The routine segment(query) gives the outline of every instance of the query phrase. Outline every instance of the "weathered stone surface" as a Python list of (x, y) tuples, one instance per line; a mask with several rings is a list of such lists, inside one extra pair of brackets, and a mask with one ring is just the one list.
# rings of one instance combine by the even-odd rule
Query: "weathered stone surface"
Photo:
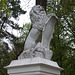
[[(15, 60), (10, 63), (11, 64), (6, 67), (9, 75), (60, 75), (60, 71), (63, 70), (63, 69), (59, 67), (57, 63), (50, 60), (48, 59), (51, 59), (53, 53), (52, 52), (49, 48), (51, 37), (52, 39), (52, 35), (54, 31), (54, 27), (57, 20), (57, 16), (53, 13), (52, 13), (48, 15), (46, 15), (46, 13), (44, 9), (39, 5), (35, 5), (37, 6), (34, 6), (30, 12), (30, 17), (32, 24), (32, 28), (25, 42), (24, 49), (24, 50), (20, 55), (18, 58), (20, 60)], [(38, 41), (41, 39), (41, 42)]]
[(24, 51), (23, 52), (19, 58), (18, 56), (18, 59), (31, 58), (35, 57), (39, 57), (47, 59), (51, 59), (53, 53), (52, 52), (52, 51), (45, 48), (41, 46), (41, 43), (38, 43), (35, 48), (34, 48)]
[(10, 63), (11, 64), (6, 67), (8, 71), (8, 74), (11, 75), (60, 75), (60, 71), (63, 70), (63, 69), (59, 67), (57, 63), (43, 58), (37, 57), (33, 58), (30, 58), (18, 60), (15, 60)]
[[(48, 59), (51, 59), (52, 55), (53, 54), (51, 50), (49, 50), (50, 42), (50, 41), (52, 37), (52, 35), (54, 31), (54, 27), (57, 20), (57, 16), (53, 13), (51, 13), (48, 15), (46, 15), (46, 13), (42, 6), (38, 5), (35, 5), (37, 6), (34, 6), (30, 12), (30, 17), (32, 24), (32, 28), (25, 42), (24, 49), (24, 50), (18, 58), (19, 59), (29, 58), (36, 57), (40, 57)], [(43, 41), (39, 42), (40, 38), (42, 40)], [(41, 35), (42, 37), (43, 38), (40, 37)]]

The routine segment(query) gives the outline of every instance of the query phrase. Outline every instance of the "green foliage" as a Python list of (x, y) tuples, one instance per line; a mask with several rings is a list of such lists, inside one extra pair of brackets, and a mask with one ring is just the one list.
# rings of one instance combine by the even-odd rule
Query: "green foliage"
[(3, 42), (0, 40), (0, 75), (8, 75), (6, 69), (3, 68), (8, 65), (13, 59), (14, 61), (15, 56), (14, 58), (14, 55), (12, 51), (10, 53), (8, 50), (8, 44)]
[(16, 19), (20, 14), (25, 14), (27, 12), (23, 10), (22, 9), (20, 6), (20, 0), (1, 0), (0, 3), (0, 38), (7, 37), (10, 35), (12, 35), (6, 31), (5, 30), (5, 29), (7, 26), (8, 25), (14, 29), (20, 29), (19, 25), (18, 25), (9, 19), (12, 17)]
[(75, 20), (75, 13), (74, 15), (75, 9), (74, 10), (75, 5), (75, 1), (73, 0), (53, 0), (49, 2), (48, 1), (47, 12), (48, 13), (55, 13), (58, 17), (59, 18), (57, 23), (55, 27), (55, 31), (53, 35), (53, 39), (51, 41), (51, 49), (53, 52), (53, 56), (52, 60), (57, 62), (58, 63), (60, 67), (64, 68), (64, 69), (61, 74), (62, 75), (74, 75), (75, 73), (74, 69), (75, 70), (74, 64), (75, 66), (74, 60), (75, 62), (75, 23), (74, 18)]
[(20, 30), (20, 35), (21, 37), (20, 36), (21, 40), (23, 40), (24, 41), (28, 34), (31, 28), (31, 23), (26, 23), (28, 24), (23, 25), (23, 29)]
[[(8, 25), (11, 27), (13, 28), (11, 29), (18, 29), (16, 30), (22, 29), (18, 26), (20, 25), (18, 25), (9, 19), (12, 17), (16, 19), (20, 14), (25, 14), (26, 12), (27, 11), (23, 11), (21, 7), (20, 9), (20, 0), (0, 0), (0, 75), (7, 75), (7, 73), (6, 69), (3, 68), (3, 67), (8, 65), (12, 60), (16, 59), (21, 52), (19, 52), (23, 50), (22, 47), (23, 49), (24, 40), (23, 42), (17, 41), (20, 39), (16, 37), (15, 38), (14, 34), (13, 34), (9, 32), (7, 32), (9, 31), (5, 29), (9, 26)], [(11, 45), (12, 43), (13, 47), (11, 51), (7, 43), (6, 42), (2, 42), (3, 37), (4, 38), (9, 39)]]
[[(18, 38), (12, 39), (15, 40), (14, 43), (14, 52), (16, 59), (17, 59), (19, 55), (23, 52), (24, 48), (24, 43), (27, 36), (29, 32), (31, 27), (31, 23), (23, 25), (23, 29), (20, 30), (20, 37)], [(16, 41), (16, 42), (15, 43), (15, 41)]]
[(21, 29), (19, 35), (20, 33), (20, 37), (16, 37), (12, 36), (13, 39), (9, 42), (11, 42), (13, 46), (13, 47), (11, 51), (7, 43), (3, 42), (0, 40), (0, 75), (8, 75), (7, 72), (7, 70), (3, 68), (6, 66), (9, 64), (10, 64), (11, 61), (18, 58), (18, 57), (21, 53), (23, 51), (25, 39), (26, 39), (27, 35), (29, 32), (31, 25), (31, 23), (23, 25), (23, 29)]
[[(74, 14), (75, 10), (75, 1), (73, 0), (51, 0), (46, 4), (48, 4), (47, 9), (47, 14), (51, 13), (55, 13), (58, 17), (59, 18), (57, 23), (55, 27), (55, 31), (53, 35), (53, 37), (51, 41), (50, 46), (52, 48), (49, 48), (53, 51), (53, 55), (52, 60), (57, 62), (58, 63), (60, 67), (64, 68), (64, 69), (61, 74), (62, 75), (75, 75), (75, 62), (74, 64), (75, 58), (75, 12)], [(10, 40), (14, 47), (12, 50), (13, 51), (8, 51), (10, 50), (7, 44), (5, 43), (0, 42), (0, 75), (7, 75), (6, 72), (6, 71), (3, 67), (9, 64), (13, 59), (17, 59), (17, 58), (22, 51), (23, 51), (24, 44), (25, 38), (26, 40), (27, 35), (29, 32), (31, 25), (32, 24), (26, 24), (22, 27), (24, 28), (20, 30), (20, 33), (21, 37), (18, 37), (18, 38), (14, 36), (15, 35), (9, 33), (2, 30), (0, 30), (0, 38), (1, 38), (5, 37), (9, 39), (9, 37), (13, 39), (10, 39)], [(1, 5), (0, 9), (2, 13), (2, 14), (6, 14), (2, 12), (5, 10), (10, 10), (6, 13), (10, 14), (11, 11), (11, 16), (16, 17), (14, 18), (18, 17), (19, 14), (24, 13), (20, 8), (19, 4), (20, 2), (20, 0), (1, 0), (0, 3)], [(17, 28), (20, 29), (16, 24), (15, 25), (13, 21), (12, 23), (8, 17), (10, 16), (5, 16), (7, 17), (7, 21), (4, 22), (3, 17), (5, 17), (0, 15), (0, 24), (5, 23), (10, 24), (11, 27), (17, 29)], [(5, 5), (4, 3), (5, 1)], [(8, 6), (10, 7), (7, 7)], [(4, 46), (6, 47), (3, 47)]]
[(9, 7), (7, 7), (7, 4), (8, 0), (0, 0), (0, 19), (2, 17), (5, 12), (5, 14), (6, 16), (4, 17), (8, 17), (10, 12)]
[(17, 59), (20, 54), (21, 54), (24, 49), (24, 43), (27, 36), (29, 32), (31, 25), (31, 23), (23, 25), (23, 29), (20, 29), (20, 33), (19, 31), (20, 37), (14, 37), (12, 41), (11, 39), (11, 43), (13, 43), (14, 48), (12, 49), (14, 50), (12, 50), (16, 59)]

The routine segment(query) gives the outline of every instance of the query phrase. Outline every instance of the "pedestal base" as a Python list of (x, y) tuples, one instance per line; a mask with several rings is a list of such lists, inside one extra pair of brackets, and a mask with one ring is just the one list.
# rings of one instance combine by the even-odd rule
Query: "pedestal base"
[(7, 67), (8, 74), (11, 75), (60, 75), (60, 71), (63, 70), (63, 69), (59, 67), (57, 63), (43, 58), (37, 57), (33, 58), (25, 59), (18, 60), (15, 60), (10, 63), (11, 64), (5, 67), (6, 69)]

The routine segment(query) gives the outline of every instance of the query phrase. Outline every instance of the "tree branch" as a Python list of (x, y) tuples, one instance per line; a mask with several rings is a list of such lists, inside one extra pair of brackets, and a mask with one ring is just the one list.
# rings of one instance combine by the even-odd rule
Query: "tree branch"
[(4, 25), (5, 21), (5, 20), (4, 20), (1, 26), (1, 31)]

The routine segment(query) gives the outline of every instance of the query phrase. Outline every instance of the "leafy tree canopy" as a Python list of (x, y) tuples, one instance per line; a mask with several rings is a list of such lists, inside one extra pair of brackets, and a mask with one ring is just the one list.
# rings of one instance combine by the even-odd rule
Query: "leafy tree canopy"
[[(55, 27), (55, 31), (53, 35), (53, 37), (50, 44), (50, 48), (53, 52), (53, 55), (52, 60), (57, 62), (58, 63), (60, 67), (64, 68), (64, 69), (61, 74), (62, 75), (74, 75), (75, 73), (75, 62), (74, 64), (75, 58), (75, 1), (73, 0), (50, 0), (47, 2), (47, 6), (46, 10), (47, 14), (51, 13), (55, 13), (58, 17), (59, 18), (57, 23)], [(11, 60), (16, 59), (17, 59), (18, 55), (22, 52), (24, 43), (26, 36), (28, 33), (31, 25), (29, 24), (24, 25), (23, 30), (20, 31), (21, 35), (22, 35), (21, 38), (17, 38), (13, 35), (6, 31), (4, 29), (6, 25), (7, 24), (8, 24), (13, 28), (17, 29), (18, 27), (14, 22), (10, 21), (10, 17), (18, 18), (17, 17), (20, 13), (21, 15), (20, 7), (19, 5), (20, 1), (18, 0), (8, 0), (8, 1), (6, 0), (5, 2), (7, 7), (6, 7), (8, 11), (8, 14), (10, 14), (10, 16), (8, 15), (6, 19), (6, 20), (3, 18), (7, 16), (6, 15), (4, 17), (4, 13), (5, 15), (7, 13), (3, 12), (4, 11), (2, 7), (6, 5), (3, 3), (4, 5), (3, 6), (2, 4), (0, 9), (3, 15), (2, 17), (0, 17), (0, 26), (2, 26), (2, 27), (0, 31), (0, 38), (6, 37), (10, 39), (11, 42), (14, 46), (11, 52), (7, 45), (9, 44), (5, 43), (2, 43), (1, 41), (0, 46), (0, 54), (1, 52), (0, 56), (1, 60), (0, 58), (0, 75), (7, 75), (4, 73), (6, 73), (5, 71), (7, 70), (3, 69), (3, 66), (8, 65), (8, 64)], [(41, 4), (41, 3), (45, 0), (37, 0), (37, 5), (38, 3), (40, 4), (43, 6), (45, 5)], [(5, 1), (3, 0), (2, 0), (2, 2)], [(4, 46), (4, 47), (1, 46), (5, 45)], [(7, 50), (4, 49), (6, 48)], [(15, 9), (16, 7), (16, 11)], [(8, 52), (9, 50), (10, 52)], [(8, 62), (6, 62), (7, 60)], [(38, 2), (39, 1), (41, 2)], [(12, 38), (14, 39), (11, 39)]]
[[(21, 48), (24, 48), (22, 46), (24, 45), (17, 42), (19, 38), (15, 37), (14, 34), (13, 34), (9, 32), (8, 33), (7, 27), (12, 27), (12, 29), (17, 29), (17, 30), (22, 28), (18, 27), (20, 26), (16, 24), (12, 21), (9, 19), (12, 17), (16, 19), (20, 14), (24, 14), (27, 12), (23, 10), (22, 9), (20, 6), (20, 0), (0, 0), (0, 75), (7, 75), (7, 73), (6, 69), (2, 68), (7, 65), (12, 61), (10, 60), (16, 59), (16, 54), (15, 56), (16, 52), (16, 49), (18, 52), (17, 48), (18, 48), (20, 44)], [(11, 45), (12, 43), (12, 48), (13, 50), (10, 49), (8, 44), (7, 43), (2, 41), (3, 38), (10, 39), (7, 41), (9, 41)], [(21, 50), (20, 47), (19, 49)], [(15, 44), (15, 48), (14, 46)]]
[(74, 69), (75, 69), (74, 64), (75, 66), (74, 62), (75, 58), (75, 20), (74, 22), (75, 18), (75, 1), (73, 0), (53, 0), (51, 1), (50, 1), (46, 4), (48, 4), (47, 9), (47, 14), (51, 13), (55, 13), (58, 17), (59, 18), (57, 23), (55, 27), (55, 31), (53, 35), (53, 40), (52, 38), (51, 43), (50, 47), (52, 47), (49, 49), (53, 50), (53, 56), (52, 60), (57, 62), (58, 63), (60, 67), (64, 68), (64, 71), (62, 71), (61, 75), (73, 75), (75, 74)]
[(23, 10), (22, 9), (20, 6), (20, 0), (1, 0), (0, 3), (0, 36), (3, 37), (8, 36), (10, 34), (6, 31), (3, 30), (8, 26), (6, 25), (10, 25), (12, 28), (16, 29), (20, 29), (19, 25), (15, 24), (14, 22), (9, 19), (12, 17), (16, 18), (21, 14), (25, 14), (27, 12)]

